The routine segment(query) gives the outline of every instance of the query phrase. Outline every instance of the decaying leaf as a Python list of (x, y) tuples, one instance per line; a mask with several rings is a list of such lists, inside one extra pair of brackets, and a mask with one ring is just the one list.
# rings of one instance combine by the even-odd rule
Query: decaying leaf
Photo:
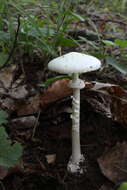
[(47, 160), (47, 163), (50, 164), (54, 164), (56, 159), (56, 154), (50, 154), (45, 156)]
[(38, 94), (34, 96), (29, 98), (25, 101), (16, 102), (16, 111), (19, 116), (28, 115), (32, 114), (37, 113), (40, 108), (40, 95)]
[(124, 126), (126, 127), (127, 125), (127, 111), (126, 113), (127, 107), (127, 91), (120, 87), (121, 86), (111, 84), (99, 83), (95, 82), (97, 83), (94, 83), (93, 87), (83, 93), (85, 97), (86, 101), (88, 101), (93, 108), (95, 112), (98, 112), (103, 115), (110, 118), (114, 121), (116, 121), (120, 123)]
[(67, 79), (62, 79), (64, 80), (57, 81), (54, 83), (49, 87), (48, 88), (46, 92), (40, 96), (40, 102), (41, 106), (44, 106), (49, 104), (68, 96), (72, 94), (72, 88), (71, 90), (68, 86), (69, 80)]
[(13, 79), (13, 75), (16, 68), (16, 65), (10, 65), (10, 66), (3, 69), (0, 73), (0, 79), (1, 83), (0, 84), (0, 88), (4, 88), (2, 87), (9, 88), (10, 87)]
[[(123, 126), (127, 127), (127, 93), (124, 89), (117, 85), (107, 83), (91, 82), (87, 82), (84, 89), (81, 90), (81, 100), (85, 100), (86, 101), (93, 107), (93, 111), (98, 112), (106, 117), (110, 118), (114, 121), (120, 122)], [(37, 113), (40, 108), (43, 109), (52, 103), (60, 100), (66, 97), (69, 97), (72, 93), (72, 89), (68, 88), (69, 79), (62, 79), (64, 80), (59, 80), (55, 82), (44, 91), (46, 92), (41, 92), (41, 93), (37, 91), (35, 95), (29, 97), (29, 96), (25, 99), (24, 97), (26, 96), (27, 92), (19, 94), (17, 93), (18, 89), (15, 88), (15, 91), (17, 94), (15, 94), (18, 99), (19, 96), (19, 99), (15, 100), (13, 98), (9, 97), (5, 98), (5, 99), (0, 101), (1, 103), (1, 107), (7, 109), (9, 113), (15, 112), (20, 116), (32, 114)], [(22, 101), (21, 99), (21, 95), (24, 99)], [(22, 87), (17, 87), (22, 90)], [(83, 103), (82, 101), (81, 104)]]
[(116, 184), (121, 183), (119, 182), (126, 181), (127, 179), (127, 147), (127, 143), (125, 142), (123, 143), (117, 143), (113, 148), (109, 148), (111, 149), (105, 151), (104, 153), (98, 160), (99, 165), (103, 174), (110, 180)]
[(6, 99), (0, 99), (1, 108), (4, 109), (5, 109), (9, 112), (7, 113), (11, 113), (15, 111), (16, 109), (16, 102), (12, 99), (8, 97), (4, 98)]
[(36, 117), (32, 116), (28, 116), (26, 117), (22, 117), (14, 119), (12, 119), (10, 124), (12, 125), (10, 126), (14, 126), (12, 127), (17, 126), (18, 126), (18, 130), (19, 128), (22, 129), (20, 128), (26, 129), (35, 127), (34, 126), (36, 121)]
[(20, 142), (22, 142), (22, 139), (31, 139), (33, 133), (35, 128), (37, 127), (39, 123), (38, 120), (35, 116), (27, 116), (25, 117), (20, 117), (15, 119), (11, 119), (11, 120), (8, 125), (8, 129), (10, 130), (10, 136), (11, 136), (15, 139)]
[(9, 93), (10, 97), (12, 97), (14, 99), (20, 99), (18, 100), (22, 99), (25, 99), (28, 95), (29, 91), (28, 93), (28, 90), (26, 90), (26, 85), (21, 85), (23, 86), (20, 86), (16, 88), (12, 88)]

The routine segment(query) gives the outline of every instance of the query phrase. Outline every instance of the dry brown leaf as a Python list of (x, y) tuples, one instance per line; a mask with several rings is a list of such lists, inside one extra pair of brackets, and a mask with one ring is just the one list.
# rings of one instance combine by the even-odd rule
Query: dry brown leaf
[(42, 93), (40, 102), (41, 106), (44, 106), (49, 104), (68, 96), (72, 94), (72, 88), (71, 90), (68, 86), (69, 80), (67, 79), (62, 79), (64, 80), (59, 80), (52, 84), (52, 85), (48, 87), (47, 91), (43, 94)]
[[(72, 89), (68, 87), (69, 81), (71, 80), (67, 79), (62, 79), (64, 80), (59, 80), (55, 82), (50, 86), (49, 86), (47, 90), (43, 95), (42, 93), (40, 102), (41, 106), (45, 106), (56, 101), (71, 95), (72, 93)], [(85, 88), (92, 88), (93, 86), (93, 84), (89, 82), (90, 83), (86, 82), (85, 84)]]
[(24, 99), (28, 96), (29, 91), (28, 93), (28, 90), (26, 90), (26, 85), (21, 85), (23, 86), (18, 86), (20, 87), (10, 89), (9, 93), (10, 97), (12, 97), (14, 99), (19, 99), (17, 100)]
[[(10, 66), (3, 69), (0, 73), (0, 80), (3, 84), (5, 88), (9, 88), (11, 85), (13, 79), (13, 75), (16, 68), (16, 65), (10, 65)], [(0, 88), (4, 87), (2, 86), (0, 82)]]
[(116, 85), (101, 83), (97, 83), (99, 82), (95, 83), (94, 84), (93, 88), (92, 88), (86, 92), (87, 91), (84, 91), (84, 95), (85, 99), (86, 100), (90, 103), (94, 110), (95, 111), (100, 113), (106, 116), (107, 117), (111, 118), (111, 119), (120, 123), (124, 126), (126, 127), (127, 125), (127, 91), (120, 87), (121, 86)]
[(117, 184), (123, 181), (126, 181), (127, 177), (127, 143), (125, 142), (123, 143), (118, 143), (115, 147), (111, 148), (110, 149), (105, 151), (104, 153), (98, 160), (99, 165), (103, 174), (110, 180), (116, 184)]
[(6, 97), (8, 98), (2, 99), (0, 99), (0, 107), (3, 109), (8, 111), (8, 113), (11, 113), (15, 111), (16, 109), (15, 101), (13, 99)]
[[(84, 99), (92, 106), (94, 111), (106, 116), (107, 117), (111, 118), (111, 119), (120, 123), (124, 126), (127, 126), (127, 93), (124, 89), (119, 86), (107, 83), (91, 82), (85, 82), (85, 88), (81, 90), (81, 95), (82, 99)], [(5, 109), (10, 113), (14, 112), (15, 111), (20, 116), (26, 115), (33, 114), (38, 112), (40, 108), (43, 109), (49, 105), (49, 104), (62, 99), (71, 95), (72, 93), (72, 89), (68, 87), (69, 79), (62, 79), (64, 80), (59, 80), (55, 82), (50, 86), (49, 86), (45, 92), (41, 93), (37, 92), (37, 94), (31, 97), (29, 97), (23, 100), (18, 99), (16, 100), (10, 98), (12, 97), (8, 97), (3, 100), (1, 100), (1, 107)], [(20, 94), (17, 94), (16, 97), (20, 97)], [(23, 95), (21, 94), (22, 97), (24, 97), (24, 93)], [(26, 95), (26, 91), (24, 91), (25, 93)]]
[(38, 112), (40, 108), (40, 95), (38, 94), (36, 95), (32, 97), (31, 97), (25, 101), (21, 101), (16, 103), (16, 109), (18, 116), (28, 115), (33, 114)]
[(33, 128), (34, 126), (36, 121), (36, 117), (32, 116), (28, 116), (26, 117), (22, 117), (14, 119), (12, 119), (10, 125), (11, 123), (11, 126), (15, 127), (16, 126), (17, 127), (18, 125), (18, 129), (21, 128), (19, 129), (24, 128), (22, 129)]
[(56, 154), (50, 154), (45, 156), (48, 164), (54, 164), (56, 160)]

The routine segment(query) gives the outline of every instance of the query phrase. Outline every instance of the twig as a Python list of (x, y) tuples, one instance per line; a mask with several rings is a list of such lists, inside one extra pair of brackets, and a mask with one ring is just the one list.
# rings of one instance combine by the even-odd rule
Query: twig
[(42, 163), (38, 157), (37, 156), (37, 161), (38, 161), (40, 165), (42, 170), (46, 170), (46, 166)]
[(127, 173), (127, 170), (118, 166), (115, 164), (115, 166), (118, 170), (119, 169), (125, 173)]
[(124, 25), (127, 25), (127, 22), (120, 21), (120, 20), (113, 19), (109, 19), (105, 18), (107, 19), (99, 18), (95, 18), (91, 20), (97, 21), (108, 22), (112, 22)]
[(38, 114), (34, 125), (32, 136), (32, 140), (34, 137), (37, 126), (40, 115), (41, 111), (39, 108)]
[(18, 22), (17, 30), (15, 34), (15, 38), (13, 44), (13, 46), (6, 61), (2, 67), (0, 69), (3, 69), (9, 62), (13, 54), (16, 47), (18, 36), (20, 28), (20, 23), (21, 25), (20, 20), (20, 15), (18, 15), (17, 23)]

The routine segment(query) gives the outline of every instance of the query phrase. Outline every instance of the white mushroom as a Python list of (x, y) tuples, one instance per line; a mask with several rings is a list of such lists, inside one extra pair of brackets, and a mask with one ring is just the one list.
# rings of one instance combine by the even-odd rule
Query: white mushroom
[(84, 88), (85, 86), (85, 84), (83, 80), (79, 79), (79, 74), (82, 73), (86, 73), (92, 71), (98, 70), (101, 66), (101, 62), (96, 58), (92, 56), (87, 55), (80, 53), (75, 52), (71, 52), (57, 58), (56, 58), (49, 62), (48, 66), (49, 70), (64, 74), (72, 74), (72, 79), (69, 84), (69, 88), (73, 88), (73, 92), (72, 111), (72, 116), (71, 114), (72, 122), (72, 155), (68, 164), (68, 166), (67, 168), (69, 172), (76, 174), (81, 174), (85, 172), (81, 163), (85, 161), (85, 159), (83, 155), (81, 154), (80, 139), (80, 89)]

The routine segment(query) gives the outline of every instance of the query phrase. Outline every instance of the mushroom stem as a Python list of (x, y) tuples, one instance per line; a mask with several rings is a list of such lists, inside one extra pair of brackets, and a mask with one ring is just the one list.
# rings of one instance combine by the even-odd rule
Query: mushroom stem
[[(80, 139), (80, 89), (78, 88), (73, 88), (73, 93), (72, 110), (72, 117), (71, 115), (72, 119), (72, 162), (75, 163), (79, 161), (81, 157)], [(78, 82), (76, 81), (79, 80), (79, 74), (73, 74), (73, 78), (72, 83)]]
[(73, 88), (72, 112), (71, 119), (72, 117), (72, 155), (68, 164), (68, 171), (72, 173), (76, 173), (83, 174), (83, 169), (81, 165), (79, 164), (84, 162), (84, 158), (82, 154), (81, 155), (80, 138), (80, 89), (84, 88), (85, 85), (83, 80), (79, 79), (79, 74), (77, 73), (76, 72), (73, 76), (72, 81), (70, 81), (69, 87), (72, 88)]

